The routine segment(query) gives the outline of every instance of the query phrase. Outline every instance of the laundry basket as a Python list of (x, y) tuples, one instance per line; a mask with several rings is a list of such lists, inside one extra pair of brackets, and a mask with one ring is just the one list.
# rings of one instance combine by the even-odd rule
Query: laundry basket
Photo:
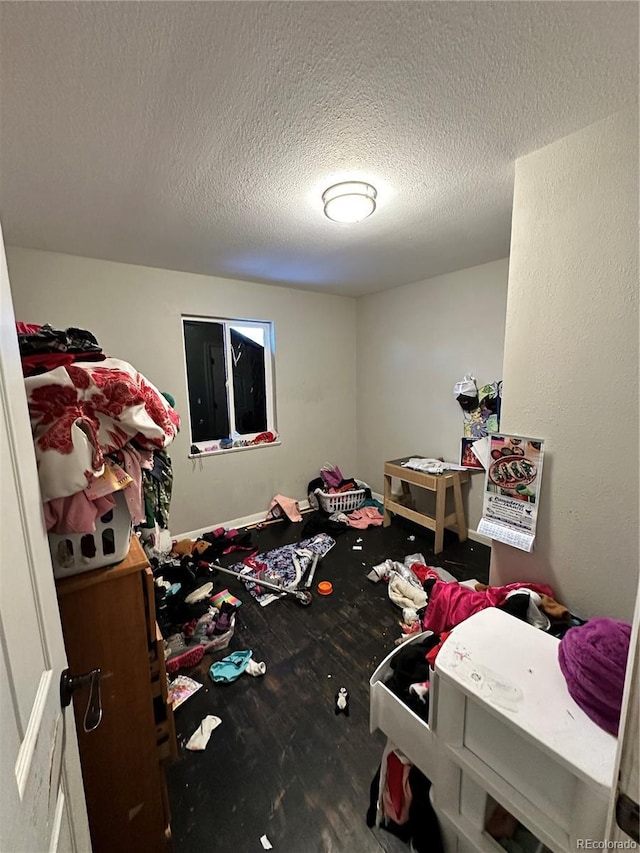
[(326, 493), (318, 489), (314, 492), (323, 511), (332, 514), (338, 512), (346, 513), (351, 512), (359, 508), (365, 502), (365, 488), (332, 494)]
[(52, 534), (48, 536), (54, 574), (56, 579), (115, 564), (123, 560), (128, 553), (131, 534), (131, 517), (122, 491), (113, 492), (115, 506), (104, 515), (96, 520), (96, 529), (94, 533), (76, 534)]

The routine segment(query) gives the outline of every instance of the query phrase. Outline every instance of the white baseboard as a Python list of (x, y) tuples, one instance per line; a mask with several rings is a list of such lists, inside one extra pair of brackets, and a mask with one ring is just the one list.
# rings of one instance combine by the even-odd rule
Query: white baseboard
[(488, 537), (480, 533), (476, 530), (468, 530), (468, 538), (474, 541), (487, 546), (487, 547), (491, 547), (493, 541)]
[[(240, 529), (264, 521), (266, 512), (261, 512), (230, 520), (218, 522), (199, 529), (177, 534), (172, 534), (171, 538), (176, 540), (187, 539), (196, 539), (204, 534), (221, 527), (228, 529)], [(307, 500), (297, 502), (301, 511), (309, 509), (309, 504)]]

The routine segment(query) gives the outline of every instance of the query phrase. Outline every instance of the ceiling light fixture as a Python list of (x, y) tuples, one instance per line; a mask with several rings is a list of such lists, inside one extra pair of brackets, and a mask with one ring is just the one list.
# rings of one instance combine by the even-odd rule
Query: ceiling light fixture
[(335, 184), (324, 191), (322, 198), (324, 205), (324, 214), (333, 221), (350, 223), (359, 221), (371, 215), (376, 207), (377, 190), (371, 185), (363, 182), (352, 181)]

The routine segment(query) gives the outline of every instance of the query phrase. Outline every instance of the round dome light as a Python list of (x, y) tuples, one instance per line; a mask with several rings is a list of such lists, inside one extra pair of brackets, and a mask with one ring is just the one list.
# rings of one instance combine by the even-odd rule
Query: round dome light
[(325, 190), (322, 197), (325, 215), (330, 219), (337, 222), (353, 223), (368, 217), (374, 212), (376, 205), (377, 190), (372, 185), (362, 182), (351, 181), (336, 184)]

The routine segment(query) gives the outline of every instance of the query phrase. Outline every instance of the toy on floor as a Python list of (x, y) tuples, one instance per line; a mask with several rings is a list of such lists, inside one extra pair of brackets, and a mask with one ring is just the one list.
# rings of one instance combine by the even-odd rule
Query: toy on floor
[(335, 714), (343, 713), (347, 716), (349, 716), (349, 695), (347, 689), (341, 686), (335, 697)]

